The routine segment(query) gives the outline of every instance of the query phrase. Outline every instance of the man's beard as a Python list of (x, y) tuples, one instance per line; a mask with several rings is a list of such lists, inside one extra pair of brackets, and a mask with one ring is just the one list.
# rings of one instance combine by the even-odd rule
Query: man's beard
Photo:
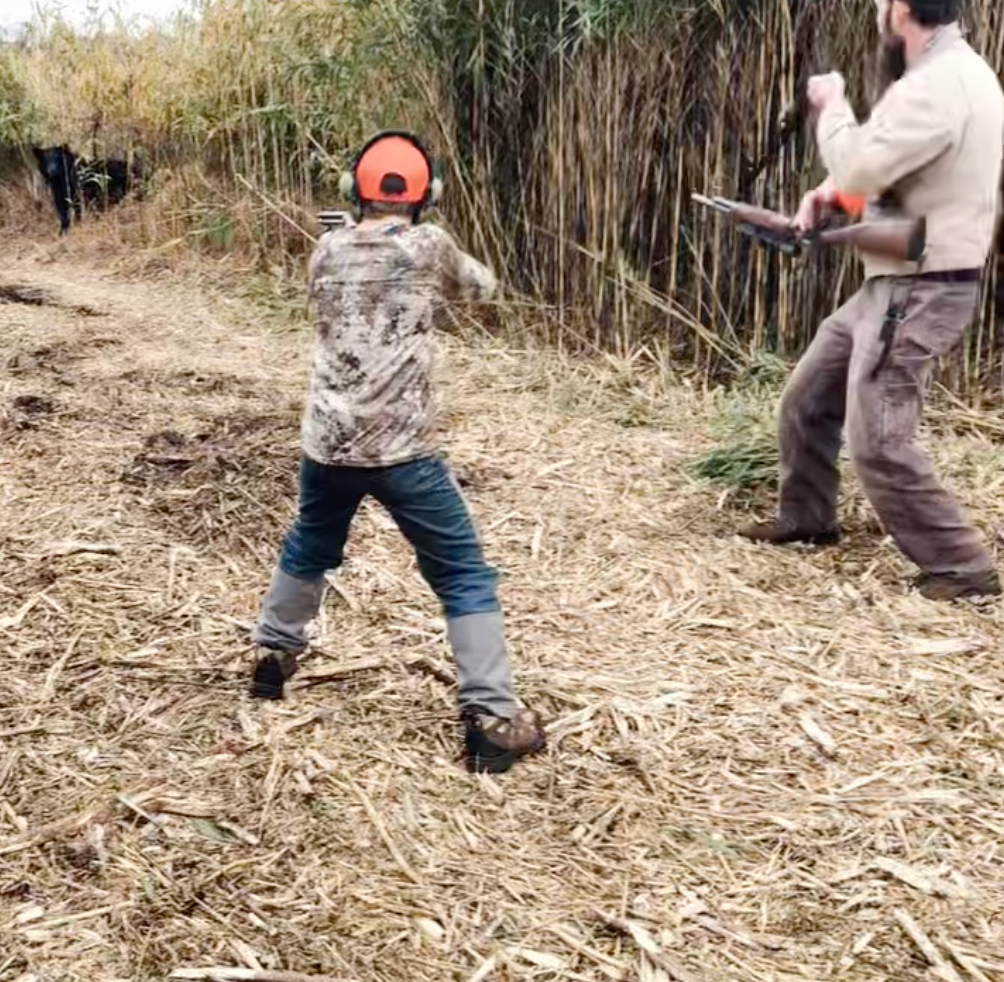
[(905, 43), (904, 39), (894, 34), (891, 29), (890, 14), (887, 13), (886, 22), (882, 31), (877, 62), (876, 85), (876, 100), (881, 97), (892, 84), (902, 78), (907, 69)]

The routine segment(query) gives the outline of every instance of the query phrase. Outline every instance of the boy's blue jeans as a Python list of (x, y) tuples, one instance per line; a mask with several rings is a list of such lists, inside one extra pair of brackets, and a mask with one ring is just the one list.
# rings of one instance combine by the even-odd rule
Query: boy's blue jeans
[(278, 564), (253, 637), (260, 646), (296, 654), (306, 646), (305, 628), (318, 612), (323, 595), (324, 574), (341, 566), (352, 519), (363, 499), (369, 494), (386, 508), (415, 551), (420, 571), (439, 599), (447, 620), (448, 635), (457, 666), (460, 702), (505, 715), (516, 705), (496, 588), (497, 572), (486, 562), (466, 504), (446, 464), (435, 456), (387, 468), (360, 468), (323, 465), (305, 457), (301, 460), (299, 514), (285, 537)]

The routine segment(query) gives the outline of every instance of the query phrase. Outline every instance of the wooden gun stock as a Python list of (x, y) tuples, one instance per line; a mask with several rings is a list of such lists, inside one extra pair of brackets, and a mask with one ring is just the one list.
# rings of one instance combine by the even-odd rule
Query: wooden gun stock
[(903, 262), (917, 262), (923, 255), (926, 243), (926, 221), (922, 218), (915, 221), (899, 220), (854, 223), (840, 228), (823, 230), (815, 234), (814, 239), (824, 245), (848, 245), (869, 254)]

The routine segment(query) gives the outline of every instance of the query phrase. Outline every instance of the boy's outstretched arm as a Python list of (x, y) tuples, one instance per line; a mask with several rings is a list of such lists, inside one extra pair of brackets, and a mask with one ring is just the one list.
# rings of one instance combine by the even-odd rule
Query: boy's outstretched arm
[(436, 226), (430, 226), (439, 243), (438, 253), (443, 293), (449, 299), (472, 302), (485, 301), (495, 294), (498, 284), (496, 277), (489, 268), (462, 250), (449, 233)]

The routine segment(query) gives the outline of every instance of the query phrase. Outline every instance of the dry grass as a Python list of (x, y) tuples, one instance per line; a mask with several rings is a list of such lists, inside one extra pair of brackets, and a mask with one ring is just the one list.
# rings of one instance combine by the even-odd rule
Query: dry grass
[[(853, 484), (847, 487), (849, 541), (835, 552), (763, 551), (729, 535), (742, 516), (718, 507), (719, 490), (688, 480), (688, 463), (713, 444), (707, 397), (615, 362), (564, 362), (550, 354), (444, 339), (441, 406), (451, 459), (466, 482), (491, 559), (498, 564), (521, 692), (551, 717), (552, 751), (499, 779), (469, 777), (457, 766), (451, 674), (439, 613), (404, 544), (378, 509), (364, 508), (319, 623), (315, 654), (286, 704), (261, 706), (246, 698), (247, 634), (293, 500), (298, 418), (309, 344), (300, 324), (189, 277), (114, 277), (57, 246), (27, 246), (4, 264), (3, 283), (33, 287), (45, 304), (0, 303), (7, 364), (0, 390), (0, 635), (6, 667), (0, 694), (0, 980), (158, 980), (181, 968), (242, 965), (360, 980), (624, 979), (759, 982), (801, 979), (1004, 980), (1002, 617), (1000, 607), (936, 606), (904, 592), (905, 564), (875, 533)], [(1004, 519), (1001, 446), (969, 419), (968, 434), (934, 441), (940, 464), (993, 538)]]

